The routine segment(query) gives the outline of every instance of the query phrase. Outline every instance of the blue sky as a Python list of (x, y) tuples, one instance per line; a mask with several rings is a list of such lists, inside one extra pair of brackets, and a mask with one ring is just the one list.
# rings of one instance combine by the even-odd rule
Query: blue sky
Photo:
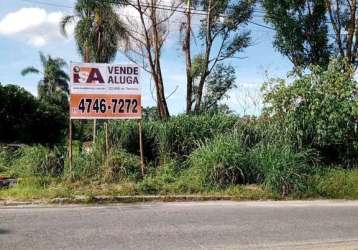
[[(77, 52), (75, 43), (72, 36), (66, 39), (60, 35), (58, 21), (62, 15), (72, 14), (72, 8), (51, 6), (42, 4), (34, 0), (0, 0), (0, 81), (4, 84), (18, 84), (36, 95), (36, 86), (41, 76), (35, 75), (22, 77), (20, 73), (25, 66), (33, 65), (40, 68), (39, 55), (40, 50), (47, 54), (63, 58), (68, 62), (79, 62), (80, 58)], [(292, 67), (291, 63), (284, 57), (274, 50), (272, 43), (274, 32), (258, 26), (250, 24), (247, 28), (252, 31), (252, 39), (253, 45), (244, 51), (240, 56), (246, 59), (226, 61), (235, 67), (237, 74), (237, 88), (230, 93), (230, 98), (226, 101), (237, 114), (256, 114), (261, 110), (259, 90), (263, 82), (267, 79), (266, 72), (272, 77), (284, 77)], [(172, 114), (176, 114), (185, 111), (185, 66), (179, 42), (179, 34), (173, 30), (163, 54), (162, 61), (163, 74), (165, 79), (166, 92), (168, 95), (177, 89), (175, 93), (168, 99), (169, 108)], [(150, 80), (147, 74), (142, 76), (143, 95), (143, 106), (151, 106), (155, 104), (150, 92)], [(65, 6), (73, 6), (74, 0), (43, 0), (43, 2)], [(119, 53), (114, 63), (126, 63), (129, 61)], [(263, 23), (262, 18), (255, 15), (254, 22)]]

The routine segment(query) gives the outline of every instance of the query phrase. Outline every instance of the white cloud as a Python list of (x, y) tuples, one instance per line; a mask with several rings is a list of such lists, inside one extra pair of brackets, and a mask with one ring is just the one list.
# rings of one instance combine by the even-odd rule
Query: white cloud
[(5, 17), (0, 20), (0, 35), (4, 36), (11, 37), (25, 41), (31, 45), (38, 47), (43, 46), (50, 42), (62, 40), (66, 39), (60, 34), (60, 28), (59, 24), (65, 13), (59, 12), (48, 12), (44, 9), (40, 8), (23, 8), (14, 12), (8, 13)]
[(35, 36), (33, 37), (28, 41), (32, 44), (37, 47), (41, 47), (45, 45), (46, 43), (46, 41), (44, 37), (39, 36)]

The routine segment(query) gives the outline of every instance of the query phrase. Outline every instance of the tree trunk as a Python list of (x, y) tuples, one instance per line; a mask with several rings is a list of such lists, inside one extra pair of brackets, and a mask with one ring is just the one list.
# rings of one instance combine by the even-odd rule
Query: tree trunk
[(157, 16), (156, 10), (154, 7), (156, 3), (152, 0), (151, 2), (152, 8), (151, 19), (153, 30), (153, 39), (154, 61), (154, 74), (156, 74), (156, 78), (157, 97), (159, 105), (160, 115), (160, 119), (164, 120), (170, 117), (169, 112), (166, 100), (164, 88), (164, 84), (161, 70), (160, 57), (160, 43), (158, 31), (157, 19), (156, 14)]
[(146, 51), (148, 63), (150, 68), (150, 72), (153, 78), (155, 85), (156, 89), (157, 105), (158, 112), (160, 119), (164, 120), (170, 117), (169, 111), (167, 105), (164, 89), (164, 85), (161, 71), (160, 62), (160, 54), (159, 37), (157, 24), (156, 17), (156, 9), (153, 7), (155, 6), (153, 0), (151, 0), (151, 6), (150, 10), (151, 12), (149, 17), (151, 22), (151, 29), (149, 30), (146, 26), (144, 18), (144, 11), (143, 13), (141, 2), (137, 0), (137, 10), (138, 10), (145, 38), (145, 44), (144, 46)]
[[(341, 56), (341, 57), (345, 57), (345, 56), (342, 39), (341, 36), (341, 31), (342, 27), (339, 19), (335, 14), (332, 8), (333, 2), (332, 4), (332, 0), (325, 0), (328, 11), (329, 16), (335, 35), (336, 42), (338, 46), (339, 52)], [(339, 5), (336, 6), (339, 7)], [(339, 11), (339, 9), (336, 10)]]
[(355, 62), (356, 55), (354, 54), (353, 41), (354, 36), (356, 28), (356, 0), (352, 0), (351, 4), (350, 10), (350, 20), (348, 26), (347, 48), (347, 57), (349, 61), (350, 62), (354, 64)]
[(203, 93), (203, 89), (205, 84), (205, 82), (209, 74), (210, 53), (211, 53), (212, 46), (211, 25), (211, 15), (212, 13), (211, 8), (212, 4), (212, 0), (209, 0), (208, 7), (207, 19), (206, 30), (206, 48), (204, 58), (203, 68), (204, 68), (203, 72), (201, 72), (201, 75), (198, 87), (198, 91), (196, 95), (195, 106), (195, 113), (200, 113), (201, 109), (201, 105)]
[[(337, 0), (336, 1), (330, 0), (325, 0), (328, 11), (328, 13), (335, 35), (336, 41), (339, 51), (341, 57), (347, 58), (348, 62), (356, 66), (356, 59), (357, 55), (356, 54), (358, 47), (357, 41), (355, 41), (355, 35), (357, 32), (356, 14), (357, 10), (357, 5), (356, 7), (357, 1), (355, 0), (351, 0), (347, 1), (347, 5)], [(347, 17), (341, 15), (346, 13), (342, 11), (342, 6), (346, 6), (349, 9), (348, 14), (348, 24), (344, 25), (343, 19)], [(342, 39), (342, 30), (347, 30), (347, 35), (346, 39)], [(333, 6), (334, 4), (336, 8), (334, 11)]]
[[(158, 25), (157, 0), (149, 0), (144, 3), (140, 0), (136, 0), (135, 3), (127, 3), (131, 6), (135, 8), (138, 12), (143, 34), (143, 40), (137, 37), (134, 37), (138, 34), (132, 35), (134, 42), (137, 42), (137, 46), (140, 47), (140, 52), (135, 54), (143, 56), (143, 66), (151, 75), (153, 79), (155, 85), (156, 97), (156, 101), (158, 113), (160, 119), (164, 120), (170, 117), (170, 115), (166, 99), (165, 92), (163, 76), (162, 75), (160, 59), (161, 54), (161, 50), (163, 42), (161, 39), (165, 39), (161, 34), (160, 25)], [(148, 65), (144, 65), (144, 61), (147, 61)], [(159, 20), (159, 24), (163, 23)], [(132, 61), (136, 61), (133, 58)]]
[(205, 71), (201, 76), (198, 87), (198, 91), (196, 95), (195, 102), (195, 110), (194, 108), (195, 113), (200, 113), (201, 109), (201, 104), (203, 95), (203, 91), (206, 79), (208, 75), (207, 70), (205, 70)]
[(187, 20), (186, 24), (185, 37), (183, 41), (183, 50), (185, 55), (186, 65), (187, 88), (186, 101), (186, 113), (188, 114), (192, 112), (193, 94), (193, 83), (191, 53), (191, 0), (188, 0), (187, 5), (187, 9), (186, 16)]

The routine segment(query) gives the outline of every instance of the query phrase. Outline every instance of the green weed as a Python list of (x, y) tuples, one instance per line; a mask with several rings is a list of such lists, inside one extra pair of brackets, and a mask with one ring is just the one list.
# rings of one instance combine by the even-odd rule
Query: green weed
[(200, 183), (203, 187), (208, 186), (213, 186), (224, 187), (228, 185), (239, 184), (244, 184), (257, 182), (259, 174), (257, 169), (248, 156), (249, 154), (249, 148), (244, 143), (244, 139), (239, 132), (236, 132), (231, 134), (218, 136), (211, 142), (201, 145), (200, 148), (193, 152), (190, 156), (188, 162), (189, 168), (188, 172), (197, 179), (196, 181)]
[(50, 149), (40, 145), (36, 146), (25, 146), (18, 149), (14, 154), (12, 159), (11, 164), (8, 168), (9, 175), (17, 177), (22, 177), (45, 176), (59, 176), (63, 173), (64, 159), (63, 154), (58, 148)]
[(258, 145), (250, 152), (250, 158), (254, 161), (262, 176), (263, 182), (266, 187), (279, 194), (286, 196), (291, 193), (301, 192), (306, 189), (307, 180), (314, 172), (315, 165), (313, 163), (314, 155), (310, 150), (296, 152), (291, 145), (284, 143), (283, 144), (275, 143), (268, 144), (264, 143)]
[(340, 169), (335, 168), (328, 171), (324, 174), (319, 176), (315, 176), (315, 181), (311, 184), (315, 185), (315, 189), (318, 195), (325, 198), (344, 199), (358, 199), (358, 170), (356, 169), (352, 170), (348, 170)]

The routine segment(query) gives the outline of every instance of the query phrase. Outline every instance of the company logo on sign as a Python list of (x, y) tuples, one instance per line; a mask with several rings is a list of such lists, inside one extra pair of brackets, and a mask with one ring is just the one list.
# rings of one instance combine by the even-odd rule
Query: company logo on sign
[(104, 84), (105, 83), (101, 73), (99, 69), (97, 68), (82, 67), (78, 66), (74, 66), (73, 69), (73, 82), (76, 83), (90, 84), (91, 83), (100, 83)]

